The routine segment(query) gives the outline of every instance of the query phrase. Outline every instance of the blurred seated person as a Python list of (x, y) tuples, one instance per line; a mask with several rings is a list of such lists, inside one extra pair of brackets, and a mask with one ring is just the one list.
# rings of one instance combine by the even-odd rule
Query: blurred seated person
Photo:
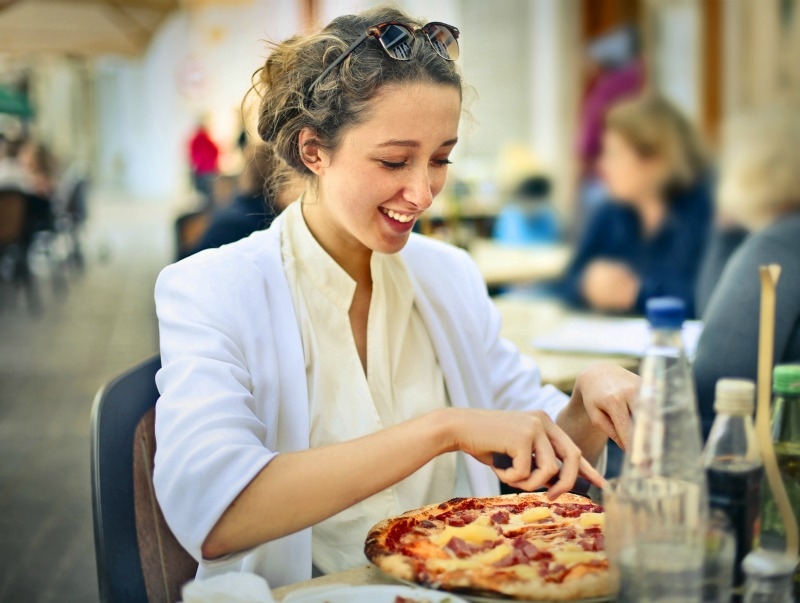
[(607, 116), (599, 168), (611, 198), (596, 209), (590, 219), (567, 275), (559, 288), (564, 298), (572, 304), (606, 312), (643, 314), (647, 298), (658, 296), (676, 296), (685, 301), (689, 317), (693, 316), (695, 281), (711, 222), (712, 208), (708, 175), (698, 139), (691, 125), (679, 111), (663, 98), (648, 95), (616, 105)]
[(695, 295), (695, 313), (696, 317), (702, 317), (714, 290), (729, 259), (749, 234), (747, 229), (726, 217), (722, 217), (718, 215), (707, 245), (698, 273)]
[(56, 191), (58, 180), (58, 164), (56, 158), (45, 144), (29, 140), (23, 144), (19, 152), (18, 160), (27, 180), (27, 187), (30, 192), (43, 199), (51, 199)]
[(725, 267), (703, 315), (705, 326), (698, 345), (694, 367), (700, 411), (706, 436), (713, 419), (714, 384), (721, 377), (756, 379), (757, 368), (760, 291), (759, 266), (776, 263), (782, 267), (777, 293), (774, 356), (775, 364), (800, 362), (800, 151), (800, 112), (786, 108), (748, 114), (733, 121), (727, 128), (722, 152), (720, 180), (717, 197), (721, 209), (752, 232), (733, 254)]
[(274, 154), (261, 143), (248, 145), (245, 151), (245, 166), (239, 180), (240, 191), (230, 204), (214, 212), (209, 226), (194, 249), (189, 252), (188, 256), (204, 249), (215, 248), (237, 241), (256, 231), (268, 228), (274, 219), (286, 205), (295, 199), (301, 192), (294, 186), (287, 186), (279, 173), (279, 163)]
[(586, 90), (581, 106), (577, 130), (576, 151), (580, 166), (579, 200), (580, 218), (584, 217), (584, 212), (596, 208), (606, 197), (605, 187), (596, 172), (597, 160), (601, 154), (604, 119), (610, 108), (622, 100), (636, 96), (643, 90), (646, 78), (644, 62), (641, 57), (638, 31), (633, 27), (628, 25), (609, 31), (590, 41), (584, 55)]
[(520, 183), (509, 202), (504, 206), (498, 215), (493, 230), (493, 238), (498, 242), (511, 245), (526, 245), (556, 242), (559, 238), (559, 227), (557, 217), (551, 202), (551, 180), (544, 176), (530, 176)]

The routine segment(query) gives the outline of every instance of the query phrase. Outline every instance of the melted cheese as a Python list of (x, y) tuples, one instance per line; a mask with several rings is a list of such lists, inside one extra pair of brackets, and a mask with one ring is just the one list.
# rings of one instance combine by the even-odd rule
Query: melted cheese
[(506, 544), (502, 544), (492, 549), (485, 551), (464, 559), (432, 559), (427, 561), (427, 567), (432, 570), (450, 571), (481, 568), (486, 567), (504, 558), (512, 553), (512, 548)]
[(461, 527), (446, 526), (441, 533), (433, 535), (430, 539), (433, 543), (443, 547), (447, 545), (451, 538), (457, 537), (466, 542), (476, 544), (480, 544), (486, 541), (496, 540), (499, 536), (498, 531), (493, 527), (486, 525), (482, 525), (477, 522)]
[(581, 551), (569, 551), (564, 550), (553, 552), (554, 561), (567, 567), (605, 558), (605, 554), (603, 552)]

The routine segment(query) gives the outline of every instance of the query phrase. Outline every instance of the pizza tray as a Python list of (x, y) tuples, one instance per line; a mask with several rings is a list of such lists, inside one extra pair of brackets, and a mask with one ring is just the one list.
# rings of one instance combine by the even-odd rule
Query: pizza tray
[[(528, 600), (522, 600), (500, 595), (492, 596), (488, 594), (478, 595), (462, 592), (452, 591), (453, 596), (454, 595), (475, 603), (500, 603), (504, 602), (511, 603), (565, 603), (564, 601)], [(570, 600), (568, 603), (604, 603), (614, 601), (614, 596), (602, 596)], [(436, 592), (451, 592), (432, 588), (409, 581), (397, 578), (386, 573), (382, 572), (388, 578), (395, 581), (409, 586), (427, 588)]]

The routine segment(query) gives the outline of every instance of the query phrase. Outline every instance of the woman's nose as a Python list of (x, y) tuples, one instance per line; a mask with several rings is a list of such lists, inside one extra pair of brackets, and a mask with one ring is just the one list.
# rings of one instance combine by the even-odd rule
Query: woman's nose
[(408, 202), (412, 203), (421, 210), (425, 210), (432, 204), (433, 198), (433, 194), (431, 188), (431, 180), (427, 169), (421, 169), (412, 171), (409, 179), (406, 183), (404, 191), (404, 197)]

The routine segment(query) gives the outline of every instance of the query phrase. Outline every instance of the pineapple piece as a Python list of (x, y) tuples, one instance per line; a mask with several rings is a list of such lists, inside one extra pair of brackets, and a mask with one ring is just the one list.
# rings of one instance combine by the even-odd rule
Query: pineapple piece
[(532, 523), (537, 522), (552, 516), (552, 512), (550, 508), (546, 507), (533, 507), (523, 512), (521, 516), (522, 521), (526, 523)]

